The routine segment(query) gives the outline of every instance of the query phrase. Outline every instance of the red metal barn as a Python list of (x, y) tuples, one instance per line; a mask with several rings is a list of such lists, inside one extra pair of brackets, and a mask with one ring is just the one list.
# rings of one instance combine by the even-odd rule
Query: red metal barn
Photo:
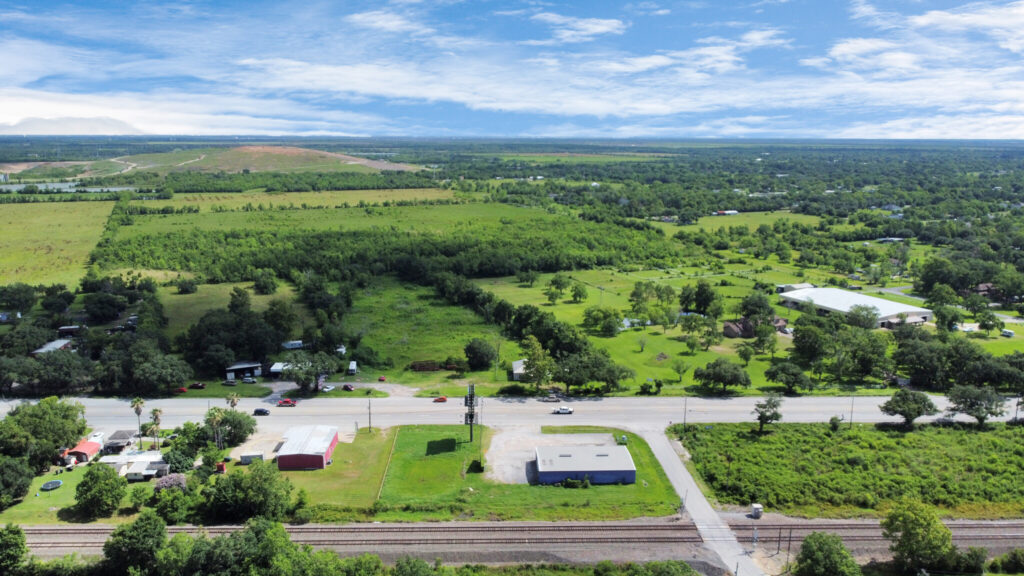
[(278, 452), (277, 461), (279, 470), (304, 470), (323, 469), (331, 461), (334, 450), (338, 442), (337, 427), (318, 425), (289, 428), (284, 435), (285, 441)]

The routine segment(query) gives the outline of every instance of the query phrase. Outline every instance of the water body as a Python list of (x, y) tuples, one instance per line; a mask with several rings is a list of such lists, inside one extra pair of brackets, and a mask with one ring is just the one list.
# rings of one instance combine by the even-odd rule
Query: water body
[[(48, 183), (31, 183), (40, 189), (59, 190), (67, 192), (84, 192), (88, 193), (103, 192), (137, 191), (137, 187), (97, 187), (77, 188), (75, 182), (50, 182)], [(18, 192), (25, 188), (28, 184), (5, 184), (0, 186), (0, 190)]]

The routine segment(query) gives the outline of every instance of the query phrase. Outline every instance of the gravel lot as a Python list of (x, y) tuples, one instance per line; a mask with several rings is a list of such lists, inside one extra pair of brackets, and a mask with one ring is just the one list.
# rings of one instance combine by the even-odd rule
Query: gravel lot
[(494, 432), (486, 458), (485, 477), (493, 481), (511, 484), (528, 484), (527, 463), (535, 460), (535, 447), (540, 446), (593, 445), (615, 445), (614, 436), (608, 433), (592, 434), (542, 434), (539, 426), (496, 426), (492, 425)]

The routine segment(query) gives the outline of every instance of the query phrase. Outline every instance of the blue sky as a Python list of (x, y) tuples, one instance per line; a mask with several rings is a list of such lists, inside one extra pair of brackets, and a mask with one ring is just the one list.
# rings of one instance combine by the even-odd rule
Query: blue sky
[(374, 2), (184, 1), (0, 2), (0, 133), (241, 134), (564, 137), (841, 138), (1024, 138), (1024, 1), (967, 3), (935, 0), (728, 0), (586, 1), (387, 0)]

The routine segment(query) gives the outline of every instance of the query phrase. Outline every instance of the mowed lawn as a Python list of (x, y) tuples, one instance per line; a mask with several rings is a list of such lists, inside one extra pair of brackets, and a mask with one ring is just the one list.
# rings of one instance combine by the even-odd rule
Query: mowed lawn
[(333, 464), (322, 470), (308, 471), (286, 471), (281, 474), (289, 479), (297, 490), (302, 489), (306, 491), (315, 509), (315, 514), (327, 517), (336, 514), (339, 508), (370, 508), (374, 503), (383, 480), (394, 437), (398, 427), (384, 430), (361, 428), (353, 443), (339, 442), (333, 455)]
[[(22, 501), (0, 512), (0, 524), (5, 525), (9, 523), (21, 525), (77, 523), (81, 521), (72, 513), (75, 502), (75, 491), (85, 474), (87, 466), (77, 466), (71, 471), (57, 475), (51, 472), (34, 478), (27, 495)], [(123, 509), (108, 518), (100, 518), (96, 522), (105, 523), (121, 523), (133, 520), (136, 514), (127, 510), (128, 500), (127, 495), (121, 504)], [(55, 490), (43, 491), (39, 488), (46, 482), (51, 480), (61, 480), (64, 484)], [(152, 489), (152, 483), (139, 483)], [(140, 484), (130, 483), (128, 491), (135, 486)]]
[(464, 359), (464, 348), (472, 338), (482, 338), (497, 348), (502, 361), (509, 364), (520, 357), (520, 350), (517, 344), (505, 338), (497, 326), (490, 324), (467, 308), (452, 305), (435, 295), (434, 289), (399, 282), (393, 278), (381, 277), (354, 294), (352, 310), (344, 318), (349, 331), (362, 335), (361, 345), (371, 347), (383, 358), (391, 358), (393, 368), (363, 366), (361, 374), (354, 377), (340, 376), (343, 381), (376, 381), (380, 375), (392, 382), (420, 387), (423, 394), (444, 395), (465, 395), (467, 383), (481, 384), (478, 393), (489, 394), (508, 382), (506, 372), (498, 363), (494, 369), (468, 373), (459, 379), (451, 371), (417, 372), (407, 368), (414, 361), (444, 361), (449, 355)]
[(3, 272), (3, 283), (22, 282), (33, 284), (63, 283), (73, 290), (84, 273), (89, 253), (99, 240), (114, 202), (89, 201), (85, 202), (54, 202), (0, 205), (0, 268)]
[(261, 191), (253, 191), (241, 193), (179, 193), (169, 200), (134, 200), (133, 204), (157, 209), (169, 206), (176, 208), (189, 207), (196, 207), (202, 212), (210, 212), (216, 208), (228, 210), (240, 209), (247, 206), (271, 208), (314, 206), (334, 207), (354, 206), (360, 203), (374, 204), (405, 201), (449, 199), (453, 197), (453, 191), (439, 188), (417, 188), (413, 189), (353, 190), (310, 192), (269, 193)]
[[(637, 483), (629, 485), (592, 486), (586, 489), (572, 489), (555, 486), (534, 486), (523, 484), (500, 484), (486, 480), (473, 461), (480, 461), (486, 466), (486, 450), (491, 434), (489, 429), (478, 427), (475, 442), (469, 443), (467, 426), (404, 426), (399, 429), (389, 469), (386, 476), (376, 519), (386, 521), (469, 519), (488, 520), (612, 520), (646, 516), (662, 516), (672, 514), (678, 504), (678, 499), (649, 448), (639, 437), (627, 433), (629, 450), (637, 467)], [(569, 429), (565, 432), (605, 432), (621, 435), (622, 430), (596, 429)]]

